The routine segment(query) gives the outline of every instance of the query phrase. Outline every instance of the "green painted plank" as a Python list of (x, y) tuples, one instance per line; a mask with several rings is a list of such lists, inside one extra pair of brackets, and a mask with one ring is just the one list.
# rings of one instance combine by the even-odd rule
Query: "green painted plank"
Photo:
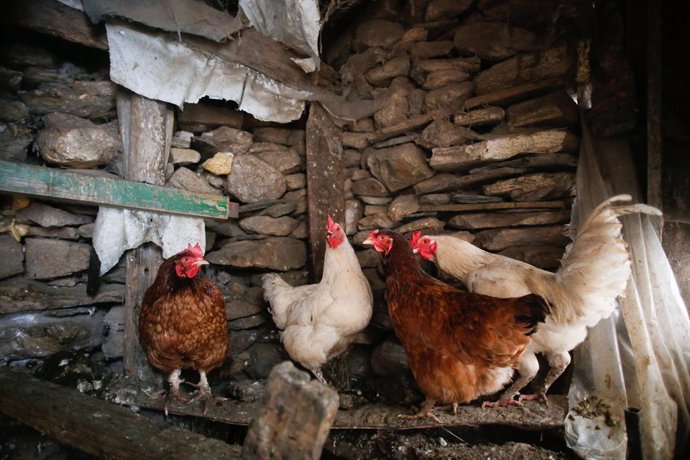
[(0, 191), (95, 205), (103, 205), (215, 219), (225, 219), (238, 216), (238, 204), (229, 202), (228, 197), (194, 193), (183, 190), (152, 185), (143, 183), (82, 174), (54, 168), (35, 166), (4, 161), (0, 161)]

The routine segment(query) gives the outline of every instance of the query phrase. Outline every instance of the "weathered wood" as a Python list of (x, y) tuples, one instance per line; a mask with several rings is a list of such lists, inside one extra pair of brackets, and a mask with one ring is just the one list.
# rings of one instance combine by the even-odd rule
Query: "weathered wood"
[(577, 151), (579, 140), (577, 136), (563, 129), (554, 129), (525, 134), (516, 134), (460, 146), (433, 148), (430, 166), (436, 170), (451, 171), (466, 169), (485, 162), (490, 162), (508, 159), (523, 153), (548, 154), (559, 152), (572, 152)]
[(459, 204), (425, 205), (420, 205), (419, 212), (465, 212), (491, 210), (522, 209), (563, 209), (570, 206), (570, 201), (534, 201), (512, 202), (497, 202), (481, 203)]
[[(474, 428), (484, 426), (509, 426), (525, 430), (562, 429), (567, 406), (566, 396), (550, 394), (548, 406), (538, 402), (526, 401), (523, 408), (499, 408), (489, 411), (482, 409), (479, 404), (461, 406), (458, 415), (441, 411), (436, 414), (441, 420), (441, 424), (429, 419), (404, 420), (397, 416), (402, 413), (413, 413), (414, 407), (377, 404), (368, 404), (345, 410), (339, 410), (331, 429), (377, 430), (382, 429), (396, 430), (437, 429), (441, 427)], [(244, 402), (233, 400), (228, 400), (216, 405), (210, 405), (205, 416), (208, 420), (247, 427), (255, 418), (261, 407), (258, 402)], [(122, 404), (137, 406), (162, 412), (165, 401), (151, 398), (131, 382), (119, 382), (123, 386), (109, 397), (116, 397)], [(171, 414), (201, 417), (203, 408), (201, 403), (184, 404), (173, 400), (168, 407)]]
[(485, 94), (522, 84), (552, 78), (568, 78), (574, 67), (574, 59), (566, 46), (560, 46), (541, 52), (521, 54), (497, 64), (477, 74), (474, 80), (477, 95)]
[(477, 213), (456, 215), (449, 219), (448, 224), (452, 227), (460, 229), (478, 229), (527, 226), (545, 225), (567, 223), (570, 219), (570, 210), (562, 210), (551, 212), (507, 212)]
[(5, 11), (2, 22), (59, 37), (63, 39), (90, 47), (105, 50), (109, 49), (104, 29), (93, 25), (84, 13), (52, 0), (14, 0), (5, 5)]
[(309, 239), (311, 247), (311, 257), (312, 273), (316, 280), (320, 279), (323, 267), (323, 260), (325, 249), (325, 232), (327, 217), (330, 214), (334, 220), (344, 226), (345, 221), (344, 176), (342, 161), (342, 146), (337, 140), (339, 136), (339, 131), (326, 111), (319, 104), (313, 103), (310, 107), (310, 111), (306, 129), (306, 156), (308, 189), (313, 192), (308, 194), (309, 222)]
[(564, 233), (562, 226), (539, 226), (541, 227), (517, 228), (507, 228), (483, 230), (475, 234), (474, 244), (484, 249), (491, 251), (499, 251), (514, 246), (520, 246), (539, 245), (546, 246), (550, 245), (557, 246), (564, 246), (571, 241)]
[(483, 126), (496, 124), (503, 120), (505, 116), (505, 110), (499, 107), (487, 107), (467, 112), (456, 114), (453, 120), (456, 125), (461, 126)]
[[(122, 135), (124, 150), (124, 174), (126, 179), (161, 185), (165, 180), (164, 172), (167, 162), (172, 134), (173, 118), (171, 109), (164, 103), (148, 99), (123, 90), (118, 96), (118, 118)], [(160, 382), (160, 377), (149, 364), (138, 340), (138, 323), (139, 311), (145, 290), (153, 283), (162, 259), (160, 248), (150, 243), (126, 252), (126, 284), (128, 288), (125, 300), (124, 319), (124, 340), (123, 349), (125, 374), (136, 377), (143, 381), (156, 383)]]
[(512, 200), (519, 201), (529, 201), (567, 197), (575, 195), (575, 173), (571, 172), (559, 172), (555, 173), (536, 173), (522, 176), (510, 179), (506, 179), (495, 183), (483, 186), (482, 190), (484, 194), (494, 196), (509, 196)]
[(427, 113), (412, 117), (402, 122), (395, 125), (383, 128), (373, 133), (366, 133), (365, 136), (369, 143), (374, 143), (379, 142), (408, 132), (414, 130), (430, 123), (434, 118), (433, 114)]
[(563, 89), (538, 98), (512, 105), (506, 111), (507, 120), (509, 129), (513, 129), (521, 127), (533, 125), (550, 126), (565, 126), (577, 124), (579, 117), (577, 105), (573, 100)]
[(126, 408), (84, 395), (75, 390), (37, 379), (29, 375), (3, 370), (0, 374), (0, 411), (63, 443), (100, 458), (119, 459), (127, 460), (132, 459), (207, 458), (239, 458), (239, 447), (229, 445), (217, 439), (211, 439), (190, 431), (147, 419)]
[(332, 389), (310, 378), (306, 372), (300, 371), (290, 362), (286, 361), (274, 367), (267, 381), (262, 405), (255, 419), (250, 426), (244, 441), (242, 452), (242, 459), (265, 459), (282, 458), (319, 459), (327, 436), (338, 410), (338, 394)]
[(237, 217), (237, 204), (229, 202), (227, 197), (214, 195), (193, 193), (188, 191), (123, 180), (77, 173), (55, 168), (49, 168), (11, 162), (0, 161), (0, 191), (69, 202), (96, 205), (103, 205), (208, 218), (223, 219), (230, 217)]
[(465, 110), (486, 105), (496, 105), (503, 106), (541, 94), (549, 90), (565, 87), (567, 82), (565, 78), (551, 78), (512, 86), (507, 88), (476, 96), (468, 99), (464, 102), (463, 106)]
[(183, 130), (186, 126), (203, 125), (211, 127), (222, 126), (228, 126), (234, 128), (241, 128), (242, 126), (244, 117), (242, 112), (226, 106), (221, 106), (202, 103), (196, 104), (185, 104), (183, 110), (180, 111), (178, 117), (178, 124)]
[(94, 297), (86, 295), (86, 285), (80, 285), (69, 287), (57, 287), (49, 286), (44, 283), (31, 280), (22, 277), (5, 280), (0, 283), (0, 314), (12, 313), (26, 311), (53, 310), (81, 306), (114, 303), (123, 303), (126, 288), (119, 284), (106, 284), (101, 286), (99, 292)]
[(508, 161), (490, 164), (477, 168), (470, 169), (470, 174), (480, 174), (494, 169), (507, 168), (514, 168), (524, 172), (537, 169), (543, 171), (575, 169), (577, 165), (578, 159), (577, 155), (562, 153), (554, 154), (532, 155)]

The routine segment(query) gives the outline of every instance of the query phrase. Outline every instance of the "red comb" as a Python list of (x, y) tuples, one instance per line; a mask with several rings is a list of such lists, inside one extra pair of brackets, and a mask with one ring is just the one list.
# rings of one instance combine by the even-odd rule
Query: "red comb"
[(196, 245), (192, 246), (189, 242), (187, 250), (192, 253), (195, 257), (199, 258), (203, 258), (204, 254), (203, 250), (202, 249), (199, 244), (200, 243), (196, 243)]
[(421, 231), (414, 231), (411, 237), (410, 244), (413, 249), (417, 245), (421, 237), (422, 236)]
[(332, 231), (335, 224), (335, 223), (330, 214), (329, 213), (327, 220), (327, 230)]

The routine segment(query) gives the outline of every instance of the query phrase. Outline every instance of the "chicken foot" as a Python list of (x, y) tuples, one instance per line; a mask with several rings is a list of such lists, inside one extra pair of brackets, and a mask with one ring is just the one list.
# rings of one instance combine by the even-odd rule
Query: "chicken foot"
[(310, 369), (311, 372), (316, 378), (319, 382), (329, 387), (333, 387), (329, 383), (325, 378), (321, 370), (317, 368), (313, 368), (315, 369)]
[(532, 394), (520, 395), (519, 401), (526, 401), (537, 400), (543, 402), (544, 404), (548, 404), (548, 399), (546, 395), (547, 391), (559, 376), (560, 377), (570, 363), (571, 359), (568, 352), (564, 352), (560, 353), (547, 355), (547, 360), (549, 364), (549, 370), (543, 382), (539, 387), (536, 393)]
[(180, 384), (185, 383), (185, 381), (180, 378), (181, 373), (181, 369), (175, 369), (170, 373), (168, 378), (168, 382), (170, 386), (169, 390), (161, 393), (160, 397), (165, 396), (164, 412), (167, 418), (168, 413), (169, 404), (171, 400), (188, 401), (187, 397), (182, 395), (180, 391)]
[[(441, 422), (439, 418), (434, 415), (435, 405), (435, 401), (431, 399), (426, 399), (417, 413), (413, 415), (399, 414), (398, 417), (402, 419), (411, 420), (423, 418), (430, 418), (436, 422), (440, 424)], [(454, 403), (453, 406), (456, 414), (457, 412), (457, 403)]]
[(222, 402), (227, 400), (227, 398), (217, 396), (213, 396), (211, 388), (208, 382), (206, 372), (202, 370), (199, 370), (200, 379), (198, 384), (187, 382), (191, 386), (198, 388), (198, 393), (187, 402), (190, 403), (197, 401), (202, 401), (202, 414), (206, 416), (209, 402)]
[(522, 356), (517, 373), (518, 376), (506, 390), (502, 394), (496, 402), (486, 401), (482, 402), (482, 407), (488, 407), (492, 408), (514, 406), (522, 407), (522, 402), (514, 399), (524, 387), (534, 379), (538, 372), (539, 368), (539, 364), (536, 355), (526, 353)]

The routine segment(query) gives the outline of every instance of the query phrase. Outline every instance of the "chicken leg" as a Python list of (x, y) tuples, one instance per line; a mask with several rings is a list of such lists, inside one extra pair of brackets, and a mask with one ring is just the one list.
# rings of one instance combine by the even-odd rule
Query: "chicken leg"
[[(430, 418), (436, 422), (441, 423), (440, 419), (434, 415), (435, 404), (435, 400), (430, 399), (426, 399), (422, 405), (419, 412), (413, 415), (399, 414), (398, 417), (402, 419), (411, 420), (423, 418)], [(457, 409), (457, 404), (454, 404), (454, 408)]]
[(572, 360), (568, 352), (562, 352), (550, 354), (546, 356), (549, 366), (549, 370), (543, 382), (534, 394), (522, 395), (519, 397), (519, 401), (538, 400), (546, 404), (548, 403), (546, 392), (555, 381), (565, 370)]
[(494, 402), (486, 401), (482, 403), (482, 407), (489, 407), (491, 408), (513, 406), (522, 406), (521, 401), (514, 399), (525, 386), (537, 375), (539, 368), (539, 364), (535, 353), (525, 352), (522, 357), (517, 372), (518, 376), (508, 388), (504, 391), (499, 399)]

